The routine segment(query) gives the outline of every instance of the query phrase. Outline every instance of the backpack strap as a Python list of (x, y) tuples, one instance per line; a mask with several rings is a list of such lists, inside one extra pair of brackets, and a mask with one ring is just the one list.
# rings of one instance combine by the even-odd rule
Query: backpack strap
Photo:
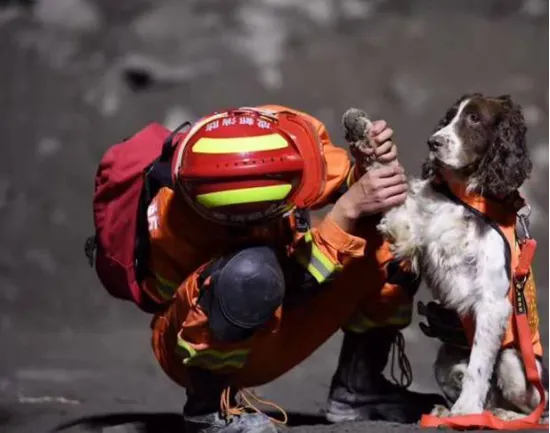
[(178, 126), (164, 141), (161, 154), (150, 166), (146, 171), (145, 186), (147, 190), (147, 206), (161, 187), (166, 187), (173, 188), (172, 173), (171, 174), (172, 157), (177, 146), (174, 144), (174, 140), (177, 135), (183, 128), (192, 126), (190, 122), (186, 121)]
[(296, 230), (300, 233), (306, 233), (310, 230), (311, 226), (311, 220), (309, 210), (303, 208), (299, 208), (295, 210)]
[(183, 128), (192, 125), (187, 121), (177, 127), (164, 141), (161, 154), (145, 171), (144, 186), (141, 195), (137, 212), (135, 256), (135, 270), (138, 281), (141, 281), (151, 274), (147, 266), (150, 250), (150, 246), (147, 215), (147, 210), (151, 202), (161, 188), (164, 187), (173, 188), (171, 172), (171, 167), (172, 157), (176, 147), (173, 142), (176, 136)]

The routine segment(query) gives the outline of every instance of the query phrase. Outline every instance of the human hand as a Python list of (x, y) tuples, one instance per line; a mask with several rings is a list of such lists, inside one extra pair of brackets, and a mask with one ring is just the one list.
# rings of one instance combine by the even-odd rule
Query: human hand
[(370, 137), (376, 145), (373, 150), (371, 147), (366, 149), (367, 155), (370, 151), (371, 156), (373, 155), (378, 162), (386, 164), (392, 163), (397, 164), (397, 148), (392, 139), (394, 132), (392, 128), (390, 128), (385, 120), (378, 120), (373, 122), (371, 130), (369, 132)]
[(340, 226), (345, 232), (351, 232), (355, 225), (356, 221), (362, 217), (382, 213), (402, 204), (406, 201), (408, 187), (406, 177), (403, 169), (400, 165), (396, 164), (390, 166), (386, 166), (370, 170), (366, 173), (353, 184), (346, 193), (341, 196), (331, 211), (330, 215), (336, 224)]

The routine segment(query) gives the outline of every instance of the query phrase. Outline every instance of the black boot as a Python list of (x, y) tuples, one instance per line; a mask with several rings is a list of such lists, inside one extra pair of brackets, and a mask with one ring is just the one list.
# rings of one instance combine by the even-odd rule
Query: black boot
[[(347, 421), (370, 420), (380, 420), (404, 423), (416, 423), (423, 414), (429, 414), (435, 404), (446, 405), (443, 397), (435, 394), (423, 394), (407, 391), (405, 387), (390, 383), (383, 375), (383, 371), (387, 363), (393, 344), (403, 337), (396, 328), (384, 327), (386, 328), (374, 328), (362, 334), (345, 332), (337, 369), (332, 379), (326, 415), (327, 420), (332, 423)], [(401, 361), (406, 361), (406, 365), (402, 366), (410, 370), (409, 362), (400, 355)]]
[[(187, 391), (187, 400), (183, 411), (186, 433), (277, 433), (277, 429), (266, 415), (259, 413), (249, 413), (242, 411), (238, 414), (229, 415), (222, 405), (222, 395), (227, 388), (226, 376), (218, 375), (206, 370), (195, 368), (190, 369), (191, 386)], [(229, 407), (236, 407), (235, 392), (228, 396)]]

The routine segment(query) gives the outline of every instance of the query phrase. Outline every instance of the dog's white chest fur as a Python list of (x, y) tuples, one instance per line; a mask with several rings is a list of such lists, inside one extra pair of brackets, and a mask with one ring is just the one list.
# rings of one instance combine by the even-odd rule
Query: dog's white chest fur
[(392, 240), (393, 250), (397, 258), (411, 260), (414, 268), (422, 273), (424, 280), (435, 298), (444, 304), (462, 313), (470, 312), (477, 301), (484, 298), (505, 298), (509, 283), (505, 267), (505, 248), (504, 241), (496, 231), (473, 215), (462, 206), (448, 200), (433, 190), (429, 181), (423, 180), (412, 180), (410, 194), (405, 204), (388, 212), (378, 228)]

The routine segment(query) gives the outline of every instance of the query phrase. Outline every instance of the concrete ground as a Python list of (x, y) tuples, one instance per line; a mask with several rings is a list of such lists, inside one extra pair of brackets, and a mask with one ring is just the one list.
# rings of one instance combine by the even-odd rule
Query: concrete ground
[[(365, 108), (372, 116), (386, 118), (395, 130), (401, 160), (411, 174), (418, 174), (428, 134), (444, 111), (462, 94), (474, 90), (494, 95), (510, 94), (523, 105), (529, 128), (529, 141), (535, 167), (525, 191), (533, 207), (533, 231), (539, 242), (536, 266), (544, 342), (548, 343), (548, 4), (543, 0), (437, 0), (233, 0), (156, 0), (45, 0), (25, 1), (0, 1), (0, 345), (0, 432), (46, 432), (63, 423), (66, 432), (181, 432), (179, 412), (184, 401), (182, 390), (168, 380), (156, 365), (149, 347), (148, 317), (128, 303), (113, 300), (102, 288), (84, 258), (83, 241), (92, 231), (91, 202), (94, 172), (104, 149), (154, 120), (172, 126), (219, 108), (270, 102), (287, 104), (310, 112), (325, 121), (335, 141), (343, 142), (338, 118), (349, 105)], [(411, 431), (414, 427), (379, 423), (322, 426), (322, 411), (342, 336), (336, 335), (303, 364), (257, 392), (285, 407), (291, 414), (291, 431), (307, 432)], [(436, 390), (431, 370), (436, 344), (421, 335), (416, 322), (405, 331), (415, 377), (414, 390)]]

